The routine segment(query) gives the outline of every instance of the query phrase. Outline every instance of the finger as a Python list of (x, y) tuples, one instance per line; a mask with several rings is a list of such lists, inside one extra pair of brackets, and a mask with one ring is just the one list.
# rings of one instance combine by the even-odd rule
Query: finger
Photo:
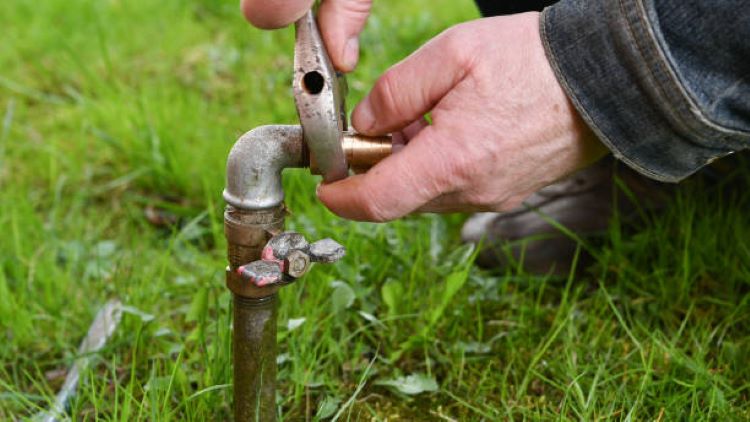
[(449, 30), (430, 41), (404, 60), (391, 68), (377, 81), (369, 94), (355, 109), (352, 115), (353, 126), (361, 133), (372, 135), (390, 132), (397, 130), (418, 119), (431, 110), (469, 71), (471, 59), (466, 46), (471, 44), (461, 42), (465, 37), (462, 32)]
[(424, 117), (412, 123), (400, 131), (392, 133), (392, 149), (393, 153), (399, 152), (409, 141), (417, 136), (420, 131), (430, 125)]
[(340, 71), (347, 72), (354, 70), (358, 61), (359, 53), (359, 35), (363, 28), (371, 8), (371, 0), (326, 0), (319, 6), (318, 21), (322, 36), (334, 67)]
[(254, 26), (263, 29), (274, 29), (284, 27), (301, 18), (311, 7), (313, 0), (241, 0), (241, 8), (244, 15), (249, 22)]
[(388, 221), (410, 213), (449, 189), (452, 162), (441, 146), (441, 134), (432, 126), (427, 126), (400, 153), (389, 156), (363, 175), (356, 175), (334, 183), (322, 185), (318, 188), (318, 197), (331, 211), (345, 218), (363, 221)]
[(414, 139), (425, 127), (429, 126), (429, 122), (423, 117), (420, 118), (407, 126), (403, 129), (401, 131), (405, 138), (407, 142), (412, 139)]

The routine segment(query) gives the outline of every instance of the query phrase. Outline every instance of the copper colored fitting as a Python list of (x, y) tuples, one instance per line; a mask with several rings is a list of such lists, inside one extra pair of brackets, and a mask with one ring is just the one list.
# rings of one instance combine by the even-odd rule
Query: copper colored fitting
[(349, 167), (356, 173), (361, 173), (366, 171), (392, 153), (392, 140), (390, 135), (372, 137), (366, 136), (353, 132), (344, 133), (342, 144)]
[[(362, 173), (368, 170), (386, 157), (392, 153), (392, 139), (390, 135), (378, 136), (368, 136), (353, 132), (345, 132), (342, 137), (342, 145), (349, 168), (355, 173)], [(314, 158), (311, 154), (309, 160), (311, 173), (316, 174), (320, 174)]]

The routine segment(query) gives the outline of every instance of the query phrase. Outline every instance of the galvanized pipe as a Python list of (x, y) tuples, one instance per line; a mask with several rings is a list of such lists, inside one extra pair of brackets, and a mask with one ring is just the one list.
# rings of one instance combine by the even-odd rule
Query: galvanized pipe
[(281, 180), (281, 173), (284, 168), (302, 166), (306, 164), (301, 127), (276, 125), (256, 128), (246, 133), (235, 143), (228, 157), (226, 188), (223, 195), (227, 203), (224, 217), (229, 263), (226, 273), (226, 284), (233, 294), (233, 331), (232, 342), (234, 390), (234, 421), (276, 421), (275, 391), (276, 381), (276, 369), (277, 286), (259, 287), (241, 280), (236, 272), (237, 267), (260, 259), (262, 249), (272, 236), (282, 231), (286, 212), (283, 202), (284, 196)]
[(284, 197), (281, 181), (281, 173), (284, 168), (308, 166), (301, 127), (296, 125), (268, 125), (256, 128), (244, 134), (235, 144), (231, 150), (227, 162), (227, 170), (226, 187), (223, 194), (224, 199), (229, 205), (246, 210), (266, 209), (282, 204)]
[(233, 328), (232, 343), (234, 390), (234, 421), (275, 421), (276, 411), (275, 405), (276, 363), (277, 287), (259, 288), (241, 280), (235, 270), (241, 265), (260, 259), (262, 248), (273, 235), (283, 229), (285, 209), (283, 203), (267, 210), (244, 210), (228, 205), (225, 214), (225, 232), (228, 242), (228, 252), (229, 266), (226, 272), (226, 284), (233, 294)]
[[(246, 133), (235, 143), (228, 157), (226, 187), (222, 195), (227, 203), (224, 216), (224, 223), (229, 265), (226, 270), (226, 285), (233, 294), (233, 337), (234, 421), (276, 421), (275, 389), (276, 383), (276, 359), (277, 298), (278, 284), (259, 287), (242, 279), (237, 272), (238, 267), (260, 260), (262, 249), (273, 236), (283, 231), (286, 212), (281, 177), (284, 168), (309, 166), (310, 161), (301, 126), (272, 125), (259, 127)], [(344, 139), (349, 139), (343, 146), (349, 158), (358, 169), (368, 168), (390, 153), (390, 137), (369, 140), (357, 135), (345, 134)]]

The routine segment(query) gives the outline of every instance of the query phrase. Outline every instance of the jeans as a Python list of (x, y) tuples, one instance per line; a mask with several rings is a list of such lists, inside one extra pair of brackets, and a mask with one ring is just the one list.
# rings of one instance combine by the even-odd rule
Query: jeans
[[(644, 175), (660, 181), (678, 182), (718, 158), (750, 147), (750, 6), (745, 0), (562, 0), (543, 9), (540, 28), (547, 55), (558, 79), (578, 111), (600, 140), (613, 152), (614, 156)], [(538, 9), (553, 2), (535, 1), (485, 1), (478, 1), (482, 12), (512, 13), (524, 10)]]

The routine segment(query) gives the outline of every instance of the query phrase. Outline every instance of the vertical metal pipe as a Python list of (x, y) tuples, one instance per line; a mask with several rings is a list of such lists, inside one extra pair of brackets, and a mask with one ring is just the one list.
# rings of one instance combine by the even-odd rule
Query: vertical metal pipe
[(277, 293), (278, 287), (257, 287), (240, 279), (236, 273), (237, 267), (260, 259), (262, 249), (268, 240), (283, 229), (285, 212), (285, 207), (281, 204), (271, 208), (258, 210), (248, 210), (227, 206), (225, 213), (225, 232), (228, 242), (228, 255), (229, 265), (226, 275), (227, 286), (233, 293), (233, 339), (234, 413), (235, 421), (276, 421), (275, 395), (277, 347), (276, 343), (277, 309), (278, 304)]
[[(227, 160), (227, 183), (223, 195), (227, 205), (224, 216), (225, 230), (228, 246), (227, 286), (233, 294), (233, 325), (234, 415), (236, 421), (276, 421), (275, 402), (276, 362), (277, 284), (262, 287), (243, 281), (236, 272), (238, 267), (259, 260), (263, 248), (270, 238), (282, 231), (286, 212), (283, 202), (284, 194), (282, 187), (281, 173), (284, 168), (307, 166), (310, 158), (303, 141), (303, 132), (300, 126), (271, 125), (256, 128), (244, 134), (234, 145)], [(389, 154), (391, 150), (390, 137), (372, 139), (348, 133), (342, 148), (358, 170), (365, 170)]]
[(277, 364), (276, 360), (277, 350), (276, 336), (277, 330), (277, 294), (261, 298), (252, 298), (244, 297), (234, 294), (233, 318), (234, 322), (233, 334), (234, 412), (236, 421), (276, 421), (275, 398), (276, 376)]

